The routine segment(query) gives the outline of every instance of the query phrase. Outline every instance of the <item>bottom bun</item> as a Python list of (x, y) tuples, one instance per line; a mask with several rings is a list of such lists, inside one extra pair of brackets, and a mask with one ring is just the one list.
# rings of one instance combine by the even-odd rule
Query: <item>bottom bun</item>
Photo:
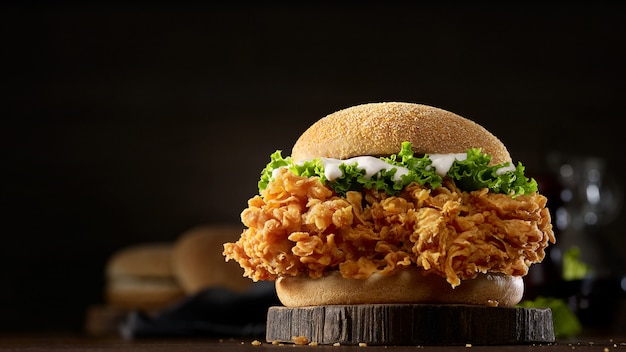
[(280, 277), (276, 282), (276, 290), (278, 297), (282, 304), (288, 307), (352, 304), (388, 304), (392, 303), (429, 304), (462, 304), (509, 307), (513, 306), (521, 301), (524, 289), (524, 284), (522, 278), (497, 273), (487, 274), (479, 274), (476, 279), (462, 281), (460, 285), (453, 289), (443, 278), (433, 274), (424, 274), (423, 270), (413, 268), (401, 270), (392, 275), (375, 274), (364, 280), (343, 278), (337, 270), (317, 279), (305, 277)]
[(140, 278), (116, 278), (108, 282), (105, 291), (105, 298), (107, 303), (112, 306), (117, 308), (132, 309), (139, 309), (149, 311), (161, 309), (183, 298), (185, 293), (175, 280), (164, 278), (160, 279)]

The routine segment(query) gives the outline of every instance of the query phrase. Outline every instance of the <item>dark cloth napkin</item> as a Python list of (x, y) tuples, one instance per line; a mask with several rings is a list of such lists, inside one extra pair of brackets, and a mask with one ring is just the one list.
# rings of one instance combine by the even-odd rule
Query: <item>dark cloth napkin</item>
[(270, 306), (281, 305), (277, 297), (273, 282), (260, 282), (254, 284), (251, 289), (241, 293), (218, 287), (208, 288), (182, 300), (162, 310), (155, 314), (149, 315), (141, 311), (134, 311), (129, 314), (126, 320), (120, 327), (120, 333), (125, 339), (165, 337), (251, 337), (264, 336), (266, 328), (267, 311)]

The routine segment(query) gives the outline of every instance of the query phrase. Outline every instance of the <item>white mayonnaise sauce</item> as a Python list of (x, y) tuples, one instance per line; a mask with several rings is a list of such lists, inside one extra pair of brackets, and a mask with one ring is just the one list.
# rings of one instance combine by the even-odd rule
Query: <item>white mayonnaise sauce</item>
[(378, 158), (370, 156), (361, 156), (343, 160), (330, 158), (321, 158), (325, 172), (325, 176), (330, 182), (342, 176), (342, 172), (339, 168), (340, 164), (350, 165), (357, 163), (359, 169), (365, 170), (365, 177), (370, 178), (374, 175), (382, 170), (390, 170), (394, 168), (396, 169), (396, 173), (394, 175), (394, 181), (399, 182), (402, 175), (406, 175), (410, 172), (407, 168), (390, 164)]
[(507, 172), (512, 172), (516, 170), (516, 167), (512, 164), (514, 163), (510, 163), (508, 166), (504, 166), (496, 170), (496, 175), (500, 176)]
[(287, 168), (286, 166), (283, 166), (276, 168), (272, 170), (272, 179), (276, 179), (276, 178), (278, 174), (281, 169)]
[[(321, 158), (324, 169), (326, 180), (333, 181), (342, 176), (342, 172), (339, 167), (341, 164), (350, 165), (357, 163), (359, 168), (365, 170), (365, 177), (370, 178), (382, 170), (390, 170), (396, 167), (396, 172), (393, 180), (400, 183), (402, 175), (406, 175), (410, 172), (407, 168), (390, 164), (379, 158), (370, 156), (360, 156), (347, 159)], [(467, 159), (467, 153), (457, 153), (453, 154), (429, 154), (428, 156), (432, 162), (431, 167), (434, 167), (437, 175), (443, 177), (447, 174), (453, 163), (456, 160), (462, 161)], [(501, 175), (509, 171), (514, 171), (517, 169), (512, 165), (500, 168), (496, 171), (497, 175)], [(280, 168), (273, 170), (273, 177), (274, 177)]]
[(456, 154), (428, 154), (429, 159), (433, 162), (431, 166), (435, 168), (435, 173), (442, 177), (444, 177), (448, 172), (450, 168), (455, 160), (463, 161), (468, 158), (466, 153), (458, 153)]

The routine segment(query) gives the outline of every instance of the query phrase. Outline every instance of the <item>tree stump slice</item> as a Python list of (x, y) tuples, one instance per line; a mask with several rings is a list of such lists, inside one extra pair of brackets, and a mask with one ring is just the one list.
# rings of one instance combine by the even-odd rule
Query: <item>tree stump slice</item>
[(358, 345), (363, 343), (369, 345), (498, 345), (550, 343), (555, 341), (551, 309), (547, 308), (492, 307), (462, 305), (394, 304), (374, 304), (370, 305), (336, 305), (301, 307), (294, 308), (278, 306), (268, 308), (266, 338), (268, 342), (292, 343), (304, 340), (320, 344)]

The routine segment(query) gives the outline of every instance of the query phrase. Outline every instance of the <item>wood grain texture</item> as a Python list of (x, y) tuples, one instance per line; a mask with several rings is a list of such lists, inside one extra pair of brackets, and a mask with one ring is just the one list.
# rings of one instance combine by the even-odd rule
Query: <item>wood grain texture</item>
[(551, 309), (489, 307), (461, 305), (374, 304), (376, 305), (334, 305), (291, 308), (285, 307), (269, 307), (266, 335), (266, 341), (293, 342), (295, 337), (304, 336), (310, 342), (325, 344), (357, 345), (363, 343), (370, 345), (497, 345), (545, 343), (555, 342), (552, 319)]

